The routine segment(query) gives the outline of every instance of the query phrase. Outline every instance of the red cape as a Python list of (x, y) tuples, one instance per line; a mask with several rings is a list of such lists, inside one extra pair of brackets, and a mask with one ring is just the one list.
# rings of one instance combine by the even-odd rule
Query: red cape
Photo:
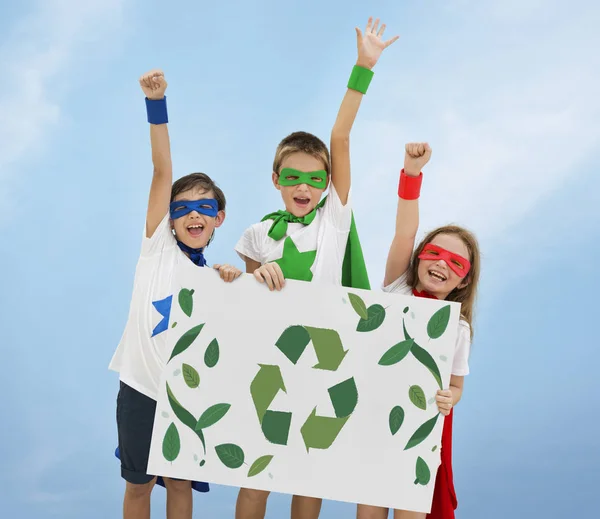
[(441, 444), (441, 463), (438, 469), (436, 479), (431, 512), (427, 515), (427, 519), (455, 519), (455, 515), (454, 511), (457, 507), (457, 500), (453, 481), (452, 460), (452, 440), (453, 408), (450, 413), (444, 420)]

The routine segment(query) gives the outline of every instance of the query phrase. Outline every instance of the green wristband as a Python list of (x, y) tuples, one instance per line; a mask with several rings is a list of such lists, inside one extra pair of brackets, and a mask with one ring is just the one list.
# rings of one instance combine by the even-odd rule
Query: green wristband
[(355, 90), (365, 95), (367, 91), (374, 74), (373, 71), (355, 64), (349, 79), (347, 87), (350, 89)]

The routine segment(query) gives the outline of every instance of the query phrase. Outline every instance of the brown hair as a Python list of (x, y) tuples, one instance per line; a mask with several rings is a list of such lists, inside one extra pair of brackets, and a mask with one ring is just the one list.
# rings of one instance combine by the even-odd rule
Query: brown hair
[(306, 132), (298, 131), (289, 135), (282, 140), (277, 147), (273, 164), (273, 172), (278, 173), (285, 158), (294, 153), (299, 152), (307, 153), (323, 162), (325, 171), (329, 174), (330, 170), (330, 157), (328, 149), (324, 142), (314, 135)]
[(200, 189), (213, 192), (217, 201), (219, 211), (225, 211), (226, 199), (224, 193), (210, 177), (204, 173), (192, 173), (179, 179), (173, 183), (171, 193), (171, 203), (177, 195), (191, 189)]
[(463, 282), (467, 282), (467, 285), (461, 288), (455, 288), (446, 298), (446, 300), (461, 303), (461, 316), (470, 326), (471, 340), (473, 337), (473, 314), (480, 272), (480, 251), (477, 239), (471, 231), (455, 225), (447, 225), (436, 229), (427, 234), (417, 247), (413, 253), (407, 275), (407, 283), (414, 289), (418, 282), (418, 269), (419, 261), (418, 257), (425, 245), (433, 240), (437, 235), (444, 234), (452, 234), (458, 236), (466, 246), (469, 252), (469, 259), (471, 266), (469, 272)]
[[(171, 191), (171, 196), (170, 201), (172, 202), (177, 195), (191, 189), (201, 189), (205, 191), (212, 191), (217, 202), (219, 212), (220, 211), (224, 211), (226, 206), (226, 199), (224, 193), (210, 177), (204, 173), (197, 172), (182, 177), (173, 183)], [(207, 246), (213, 241), (214, 235), (214, 230), (206, 245)]]

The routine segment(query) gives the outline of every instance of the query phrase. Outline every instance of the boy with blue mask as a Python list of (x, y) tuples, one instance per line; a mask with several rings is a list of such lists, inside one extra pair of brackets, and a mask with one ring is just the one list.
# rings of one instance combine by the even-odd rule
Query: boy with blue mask
[[(140, 84), (145, 95), (152, 148), (153, 173), (141, 253), (136, 269), (134, 287), (127, 324), (119, 345), (110, 363), (110, 369), (120, 373), (120, 388), (117, 400), (117, 422), (119, 445), (115, 455), (121, 459), (121, 473), (126, 482), (123, 510), (123, 518), (150, 519), (150, 494), (156, 482), (167, 489), (167, 518), (172, 519), (192, 519), (192, 488), (206, 493), (209, 489), (206, 483), (175, 480), (170, 478), (159, 478), (146, 474), (160, 377), (169, 355), (167, 337), (172, 297), (172, 275), (179, 263), (190, 261), (202, 268), (207, 264), (204, 253), (217, 227), (221, 226), (225, 218), (225, 196), (210, 177), (202, 173), (194, 173), (172, 182), (172, 170), (165, 91), (167, 84), (162, 71), (154, 70), (141, 77)], [(229, 265), (213, 265), (223, 280), (230, 282), (241, 275), (241, 271)]]
[[(247, 228), (235, 248), (245, 262), (247, 273), (253, 273), (258, 281), (267, 284), (270, 290), (282, 290), (286, 279), (290, 279), (366, 289), (370, 288), (368, 277), (352, 213), (350, 191), (350, 133), (363, 97), (373, 76), (372, 70), (384, 49), (397, 40), (397, 36), (384, 42), (382, 38), (386, 26), (370, 18), (364, 34), (356, 27), (358, 58), (348, 82), (348, 87), (331, 134), (331, 157), (325, 144), (314, 135), (304, 132), (295, 132), (283, 139), (277, 149), (273, 165), (272, 182), (281, 193), (285, 208), (266, 215), (261, 222)], [(269, 492), (252, 489), (241, 489), (237, 500), (236, 519), (264, 519)], [(320, 514), (321, 500), (313, 497), (293, 496), (291, 514), (292, 519), (316, 519)], [(329, 186), (329, 194), (322, 200), (323, 194)]]

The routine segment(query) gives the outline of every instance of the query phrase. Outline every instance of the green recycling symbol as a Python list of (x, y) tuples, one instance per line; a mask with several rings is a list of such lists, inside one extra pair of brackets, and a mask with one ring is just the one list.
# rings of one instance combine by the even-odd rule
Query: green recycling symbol
[[(358, 399), (358, 393), (354, 378), (351, 377), (329, 388), (328, 393), (335, 412), (334, 417), (317, 415), (317, 406), (306, 419), (300, 430), (306, 449), (326, 449), (331, 446), (355, 409)], [(259, 370), (250, 385), (251, 394), (261, 428), (266, 439), (273, 444), (287, 445), (292, 417), (292, 412), (275, 411), (268, 409), (279, 391), (287, 392), (279, 365), (259, 364)], [(281, 335), (275, 345), (295, 366), (311, 341), (319, 362), (312, 369), (336, 371), (342, 362), (347, 352), (343, 347), (339, 334), (335, 330), (296, 325), (287, 328)]]

